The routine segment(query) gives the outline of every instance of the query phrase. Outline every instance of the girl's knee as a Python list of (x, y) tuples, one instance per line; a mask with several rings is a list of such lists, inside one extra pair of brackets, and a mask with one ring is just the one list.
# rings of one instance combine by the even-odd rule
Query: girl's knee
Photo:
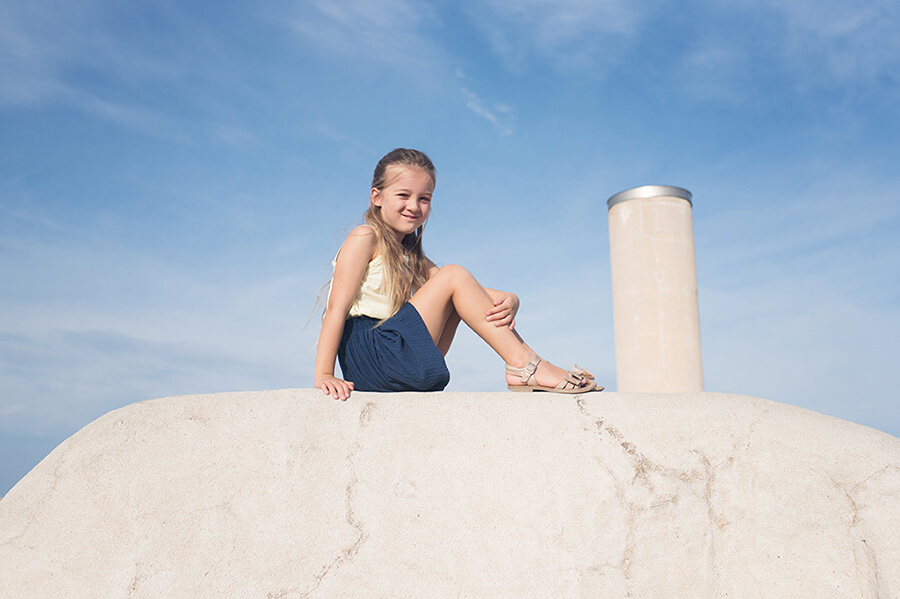
[(441, 267), (438, 271), (435, 276), (440, 276), (446, 278), (450, 278), (457, 279), (461, 277), (470, 277), (472, 276), (467, 269), (457, 264), (452, 264)]

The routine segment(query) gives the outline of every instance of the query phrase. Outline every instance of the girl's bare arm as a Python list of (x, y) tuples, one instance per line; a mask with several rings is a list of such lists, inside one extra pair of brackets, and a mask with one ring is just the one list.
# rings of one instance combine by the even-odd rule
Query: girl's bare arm
[(347, 400), (354, 384), (335, 377), (334, 373), (337, 354), (347, 314), (357, 294), (365, 269), (373, 257), (376, 245), (375, 233), (369, 226), (356, 227), (348, 236), (337, 256), (329, 301), (326, 307), (318, 342), (315, 370), (315, 386), (336, 399)]

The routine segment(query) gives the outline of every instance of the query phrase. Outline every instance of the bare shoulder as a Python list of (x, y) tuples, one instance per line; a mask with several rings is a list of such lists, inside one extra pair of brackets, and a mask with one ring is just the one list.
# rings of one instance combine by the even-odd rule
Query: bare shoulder
[(367, 224), (363, 224), (356, 227), (348, 234), (348, 240), (352, 238), (362, 238), (366, 239), (371, 238), (373, 241), (376, 240), (376, 236), (375, 229), (371, 226)]
[(345, 262), (349, 261), (367, 264), (374, 256), (377, 244), (377, 237), (373, 228), (367, 225), (361, 225), (352, 230), (348, 235), (341, 248), (336, 259), (340, 262)]

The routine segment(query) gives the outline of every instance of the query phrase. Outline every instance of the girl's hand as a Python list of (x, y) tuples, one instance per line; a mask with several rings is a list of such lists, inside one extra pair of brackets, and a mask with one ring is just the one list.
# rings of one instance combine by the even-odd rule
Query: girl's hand
[(494, 307), (487, 311), (486, 316), (486, 320), (498, 327), (505, 326), (512, 330), (515, 325), (515, 318), (519, 305), (519, 299), (514, 293), (509, 293), (504, 297), (493, 302)]
[(354, 387), (354, 383), (342, 380), (337, 378), (333, 375), (322, 375), (315, 378), (315, 387), (322, 390), (326, 394), (338, 400), (346, 401)]

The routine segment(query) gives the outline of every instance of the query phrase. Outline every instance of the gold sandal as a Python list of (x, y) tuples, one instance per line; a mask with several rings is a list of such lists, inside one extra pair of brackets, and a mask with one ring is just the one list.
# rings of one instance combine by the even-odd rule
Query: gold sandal
[[(524, 392), (541, 391), (568, 394), (578, 394), (595, 390), (597, 386), (592, 374), (576, 365), (572, 370), (567, 372), (562, 381), (554, 387), (538, 385), (534, 377), (538, 365), (541, 361), (541, 357), (535, 355), (525, 368), (520, 368), (506, 365), (506, 373), (512, 375), (521, 377), (521, 384), (517, 385), (507, 384), (509, 391)], [(603, 390), (602, 386), (597, 390)]]

